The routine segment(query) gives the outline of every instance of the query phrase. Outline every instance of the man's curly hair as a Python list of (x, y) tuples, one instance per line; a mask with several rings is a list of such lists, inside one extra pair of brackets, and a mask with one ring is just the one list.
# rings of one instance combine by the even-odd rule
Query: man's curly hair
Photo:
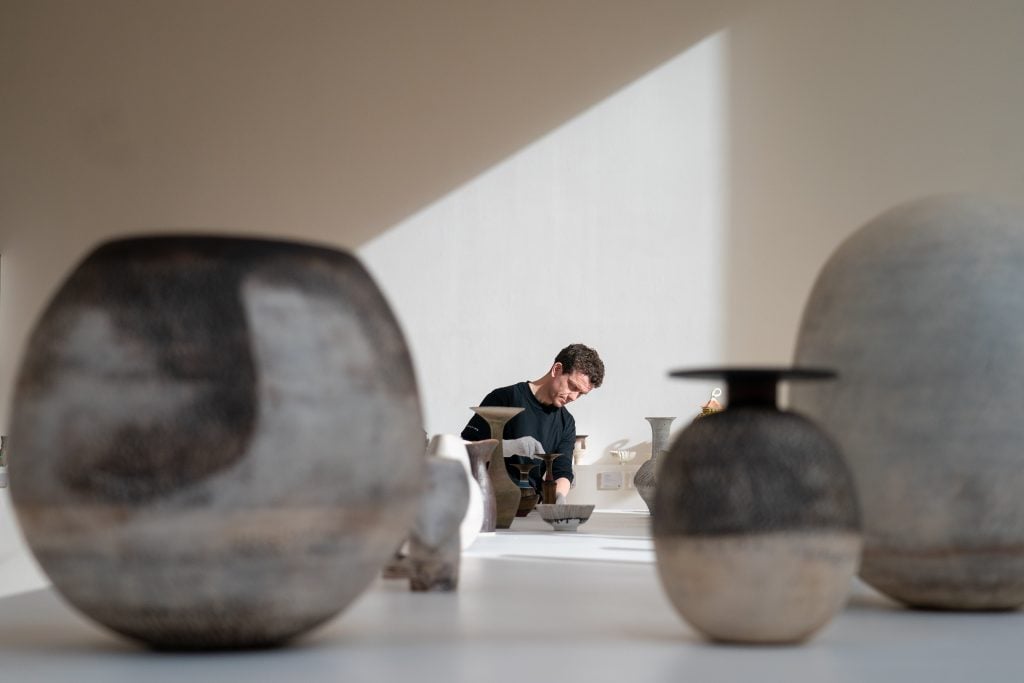
[(596, 350), (582, 344), (576, 343), (568, 346), (561, 350), (553, 361), (561, 364), (564, 373), (580, 372), (588, 376), (593, 388), (600, 387), (603, 381), (605, 369), (603, 363)]

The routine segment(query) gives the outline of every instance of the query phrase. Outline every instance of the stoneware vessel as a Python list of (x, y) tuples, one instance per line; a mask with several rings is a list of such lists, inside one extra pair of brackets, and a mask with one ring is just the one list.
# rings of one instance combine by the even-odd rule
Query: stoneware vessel
[(655, 493), (659, 458), (669, 446), (670, 440), (670, 429), (675, 417), (646, 417), (652, 431), (652, 446), (650, 459), (641, 464), (634, 476), (634, 486), (648, 508), (650, 513), (654, 514), (656, 502)]
[(1024, 423), (1021, 417), (1024, 389), (1020, 373), (1024, 361), (1024, 209), (967, 196), (937, 196), (894, 207), (863, 226), (838, 247), (820, 272), (804, 310), (797, 342), (796, 363), (833, 366), (841, 375), (835, 387), (796, 386), (791, 393), (792, 404), (819, 422), (838, 441), (850, 465), (862, 499), (866, 539), (860, 576), (876, 589), (911, 606), (939, 609), (1009, 609), (1024, 605)]
[(527, 462), (523, 463), (514, 463), (514, 467), (518, 468), (520, 475), (517, 484), (520, 491), (520, 501), (516, 513), (516, 517), (526, 517), (535, 507), (540, 497), (529, 478), (530, 469), (531, 470), (538, 466), (532, 462)]
[(536, 507), (541, 518), (545, 521), (556, 531), (576, 531), (578, 527), (589, 519), (595, 507), (593, 504), (540, 504)]
[(470, 467), (470, 461), (465, 442), (458, 435), (450, 434), (438, 434), (431, 438), (427, 454), (458, 462), (463, 469), (469, 492), (469, 499), (465, 515), (460, 524), (460, 543), (463, 550), (467, 549), (475, 540), (481, 531), (483, 525), (484, 511), (483, 494), (479, 483), (472, 473)]
[(653, 529), (658, 571), (666, 593), (682, 617), (704, 635), (719, 641), (751, 643), (790, 643), (803, 641), (825, 625), (842, 606), (857, 566), (861, 544), (858, 507), (852, 479), (833, 440), (811, 422), (795, 413), (776, 409), (776, 382), (780, 379), (822, 379), (831, 374), (820, 370), (754, 368), (678, 371), (672, 376), (698, 378), (726, 378), (729, 394), (728, 409), (695, 420), (678, 435), (660, 466)]
[(496, 529), (509, 529), (520, 505), (521, 495), (519, 486), (511, 478), (506, 467), (502, 443), (505, 424), (525, 409), (518, 407), (489, 406), (478, 406), (469, 408), (479, 415), (488, 423), (492, 439), (497, 441), (488, 468), (490, 480), (496, 503)]
[(352, 255), (332, 249), (281, 241), (209, 236), (155, 236), (114, 240), (98, 247), (64, 280), (31, 333), (13, 393), (10, 442), (17, 452), (10, 469), (12, 499), (28, 545), (55, 587), (72, 606), (110, 629), (158, 648), (197, 649), (264, 647), (279, 644), (332, 618), (365, 589), (411, 527), (424, 473), (422, 418), (410, 358), (397, 322), (370, 276)]
[(461, 464), (451, 459), (428, 454), (426, 484), (414, 524), (409, 535), (407, 562), (411, 590), (416, 591), (451, 591), (457, 589), (461, 554), (460, 529), (470, 498), (468, 481)]
[(561, 455), (558, 453), (543, 453), (537, 455), (544, 463), (544, 472), (542, 482), (542, 493), (540, 502), (544, 504), (555, 504), (557, 496), (557, 485), (555, 481), (553, 470), (553, 462)]
[(483, 514), (480, 533), (494, 533), (496, 529), (496, 500), (488, 469), (492, 455), (499, 442), (493, 438), (480, 441), (465, 443), (474, 477), (480, 487), (482, 498)]

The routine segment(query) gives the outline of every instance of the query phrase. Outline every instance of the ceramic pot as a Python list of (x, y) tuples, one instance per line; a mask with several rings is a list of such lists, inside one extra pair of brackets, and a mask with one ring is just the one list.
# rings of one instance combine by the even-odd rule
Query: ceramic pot
[(511, 478), (506, 467), (502, 443), (505, 424), (513, 417), (525, 410), (520, 407), (487, 406), (478, 406), (470, 408), (488, 423), (492, 439), (497, 440), (488, 468), (489, 476), (496, 503), (496, 527), (502, 529), (510, 528), (520, 504), (521, 494), (519, 487)]
[(858, 509), (853, 481), (833, 441), (810, 421), (794, 413), (775, 408), (775, 384), (778, 379), (810, 379), (828, 377), (823, 371), (763, 369), (712, 369), (671, 373), (676, 377), (726, 378), (729, 388), (728, 409), (695, 420), (679, 434), (660, 466), (653, 529), (658, 571), (666, 593), (682, 618), (713, 640), (753, 643), (790, 643), (803, 641), (826, 624), (843, 604), (858, 563), (861, 540)]
[(1024, 389), (1018, 370), (1024, 363), (1024, 209), (964, 196), (943, 196), (914, 201), (889, 210), (853, 233), (832, 255), (817, 278), (804, 311), (797, 342), (796, 363), (834, 366), (841, 378), (835, 387), (794, 386), (791, 403), (817, 421), (838, 440), (858, 485), (864, 510), (865, 540), (861, 577), (876, 589), (911, 606), (942, 609), (1009, 609), (1024, 605), (1024, 422), (1020, 415)]
[(465, 443), (474, 477), (480, 487), (482, 497), (483, 515), (481, 525), (481, 533), (493, 533), (496, 529), (496, 500), (488, 469), (492, 455), (497, 445), (497, 440), (492, 439)]
[(461, 463), (454, 459), (428, 454), (426, 484), (414, 525), (409, 534), (407, 565), (411, 591), (446, 592), (456, 590), (458, 583), (461, 551), (460, 526), (465, 517), (470, 498), (470, 486)]
[(470, 460), (465, 443), (460, 436), (452, 434), (440, 434), (433, 436), (428, 447), (428, 454), (457, 462), (462, 466), (469, 491), (469, 500), (464, 517), (460, 524), (460, 539), (461, 549), (465, 550), (474, 542), (482, 529), (484, 513), (483, 494), (479, 483), (470, 470)]
[(553, 462), (561, 455), (558, 453), (544, 453), (537, 456), (544, 461), (544, 473), (542, 481), (542, 504), (555, 504), (557, 497), (557, 487), (553, 472)]
[(208, 236), (156, 236), (115, 240), (97, 247), (63, 282), (32, 331), (14, 389), (10, 440), (17, 453), (10, 467), (11, 495), (24, 535), (41, 568), (71, 605), (108, 628), (158, 648), (252, 648), (279, 644), (330, 619), (352, 602), (371, 582), (412, 525), (424, 474), (421, 412), (410, 357), (395, 318), (370, 276), (353, 256), (337, 250), (281, 241)]
[(539, 496), (537, 492), (534, 488), (529, 478), (529, 471), (538, 466), (530, 461), (523, 463), (515, 463), (514, 466), (520, 471), (520, 477), (517, 485), (520, 491), (520, 501), (516, 513), (516, 517), (526, 517), (534, 508), (538, 502)]
[(655, 494), (657, 477), (658, 459), (668, 447), (671, 423), (677, 418), (673, 417), (646, 417), (652, 430), (652, 440), (651, 457), (640, 466), (634, 476), (634, 486), (648, 508), (650, 513), (654, 514), (656, 502)]

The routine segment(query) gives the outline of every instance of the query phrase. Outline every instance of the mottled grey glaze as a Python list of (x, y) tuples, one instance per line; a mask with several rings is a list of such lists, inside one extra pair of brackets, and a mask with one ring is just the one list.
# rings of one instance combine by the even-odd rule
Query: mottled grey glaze
[(399, 328), (377, 287), (355, 257), (335, 250), (268, 240), (188, 236), (116, 240), (97, 248), (63, 283), (32, 332), (15, 386), (10, 438), (18, 453), (10, 471), (12, 498), (28, 544), (57, 590), (76, 608), (109, 628), (158, 648), (243, 648), (276, 645), (335, 616), (368, 585), (410, 527), (422, 482), (422, 420), (410, 359)]
[(664, 504), (667, 515), (655, 515), (652, 525), (655, 535), (679, 535), (696, 536), (745, 534), (784, 531), (859, 530), (860, 522), (853, 480), (833, 441), (807, 420), (794, 413), (761, 408), (747, 407), (724, 410), (696, 420), (679, 433), (671, 451), (661, 464), (656, 505)]
[(1024, 358), (1024, 210), (970, 197), (944, 196), (912, 202), (882, 214), (849, 237), (830, 258), (817, 279), (803, 314), (796, 350), (797, 363), (831, 365), (841, 377), (833, 386), (794, 386), (791, 404), (815, 419), (838, 440), (856, 479), (864, 511), (865, 549), (860, 575), (875, 588), (910, 605), (946, 609), (1014, 608), (1024, 603), (1024, 421), (1021, 416), (1024, 394), (1020, 373)]
[(465, 470), (461, 464), (452, 460), (435, 456), (428, 456), (426, 486), (409, 539), (407, 564), (410, 575), (410, 588), (415, 591), (450, 591), (457, 588), (461, 548), (460, 537), (460, 525), (469, 504), (469, 488)]

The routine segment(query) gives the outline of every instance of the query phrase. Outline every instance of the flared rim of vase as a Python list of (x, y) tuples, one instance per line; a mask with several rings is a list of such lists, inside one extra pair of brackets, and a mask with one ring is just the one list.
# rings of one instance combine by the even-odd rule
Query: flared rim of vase
[(526, 410), (521, 407), (485, 406), (471, 406), (469, 409), (482, 417), (509, 418), (513, 417)]
[(670, 377), (685, 379), (718, 379), (746, 381), (821, 380), (834, 379), (838, 376), (837, 371), (827, 368), (791, 366), (750, 366), (689, 368), (673, 370), (668, 373)]

